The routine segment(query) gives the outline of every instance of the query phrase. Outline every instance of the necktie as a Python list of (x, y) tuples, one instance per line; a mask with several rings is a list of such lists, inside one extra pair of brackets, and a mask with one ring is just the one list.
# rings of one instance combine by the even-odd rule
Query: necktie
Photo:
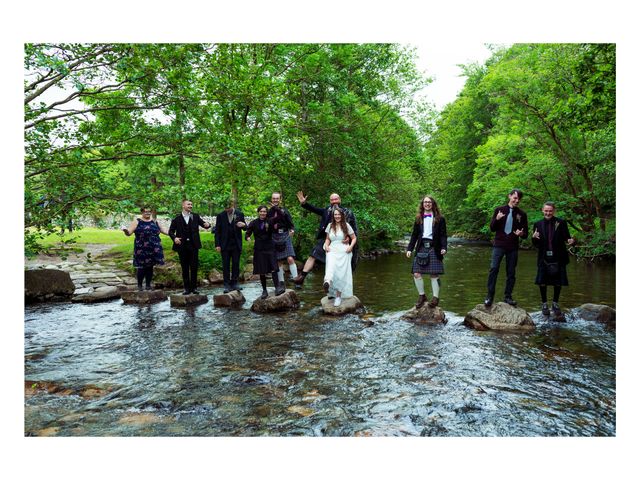
[(554, 224), (550, 221), (549, 223), (548, 221), (548, 229), (547, 233), (548, 241), (548, 250), (553, 250), (552, 243), (553, 229), (552, 225)]
[(510, 207), (508, 216), (507, 217), (505, 225), (505, 230), (504, 230), (506, 234), (510, 234), (512, 231), (513, 221), (512, 210)]

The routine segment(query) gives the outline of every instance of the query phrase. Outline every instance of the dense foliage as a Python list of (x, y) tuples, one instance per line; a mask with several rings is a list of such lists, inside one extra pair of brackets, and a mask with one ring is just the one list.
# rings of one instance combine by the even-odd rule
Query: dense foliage
[(522, 204), (532, 221), (541, 218), (540, 208), (546, 200), (556, 201), (559, 215), (567, 220), (580, 241), (576, 253), (588, 257), (615, 254), (615, 44), (524, 44), (497, 51), (483, 66), (471, 65), (466, 68), (467, 82), (457, 100), (446, 107), (437, 122), (437, 128), (427, 145), (428, 177), (433, 179), (434, 190), (440, 199), (454, 229), (464, 233), (488, 235), (489, 218), (495, 206), (506, 203), (506, 195), (511, 188), (520, 188), (526, 193)]
[(408, 232), (420, 195), (432, 193), (439, 201), (453, 233), (489, 238), (488, 221), (494, 207), (503, 203), (510, 188), (518, 187), (526, 192), (522, 205), (535, 221), (544, 201), (553, 199), (581, 242), (577, 253), (591, 257), (615, 253), (615, 44), (521, 44), (496, 51), (484, 65), (465, 66), (466, 84), (459, 96), (438, 115), (427, 105), (415, 100), (415, 94), (429, 82), (416, 70), (413, 50), (394, 44), (27, 44), (25, 48), (25, 243), (27, 251), (38, 250), (38, 236), (64, 226), (73, 218), (134, 211), (145, 203), (164, 215), (176, 214), (182, 198), (191, 198), (198, 212), (211, 215), (220, 210), (225, 199), (232, 196), (247, 214), (269, 199), (271, 191), (280, 189), (298, 227), (297, 248), (308, 249), (318, 220), (296, 206), (295, 191), (303, 190), (312, 204), (325, 205), (331, 192), (341, 193), (343, 204), (357, 212), (363, 249), (384, 245)]
[[(232, 196), (247, 213), (268, 200), (273, 190), (281, 190), (299, 226), (298, 244), (311, 241), (318, 218), (303, 216), (294, 193), (303, 189), (312, 204), (325, 205), (334, 190), (343, 196), (343, 204), (357, 211), (364, 248), (390, 242), (407, 229), (406, 204), (419, 196), (420, 186), (413, 180), (424, 161), (421, 143), (403, 116), (417, 109), (412, 94), (428, 82), (416, 71), (412, 50), (396, 45), (313, 44), (297, 45), (227, 44), (149, 45), (26, 45), (25, 118), (25, 187), (27, 248), (33, 247), (39, 231), (53, 229), (80, 215), (98, 215), (102, 212), (134, 212), (137, 205), (149, 204), (165, 215), (179, 211), (180, 199), (190, 197), (199, 213), (212, 214), (220, 210), (225, 199)], [(54, 88), (59, 87), (56, 100), (41, 100)]]

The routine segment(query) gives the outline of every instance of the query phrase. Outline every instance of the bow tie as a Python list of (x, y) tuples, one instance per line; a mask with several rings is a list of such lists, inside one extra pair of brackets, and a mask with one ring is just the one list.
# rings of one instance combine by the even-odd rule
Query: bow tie
[(424, 218), (428, 217), (432, 217), (432, 214), (423, 214), (423, 217), (426, 217)]

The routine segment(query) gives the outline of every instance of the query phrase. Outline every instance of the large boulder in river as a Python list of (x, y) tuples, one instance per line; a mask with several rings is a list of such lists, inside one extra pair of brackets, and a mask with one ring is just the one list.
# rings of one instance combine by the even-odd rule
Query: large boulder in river
[(503, 302), (498, 302), (487, 308), (483, 304), (479, 304), (465, 316), (464, 323), (467, 327), (478, 330), (499, 330), (522, 331), (531, 331), (535, 329), (535, 324), (529, 315), (524, 309), (511, 306)]
[(208, 299), (208, 296), (203, 294), (190, 294), (186, 295), (178, 294), (173, 294), (169, 296), (171, 307), (191, 307), (202, 304), (207, 303)]
[(607, 324), (608, 325), (615, 325), (616, 319), (616, 310), (606, 305), (594, 304), (588, 303), (580, 306), (575, 309), (575, 314), (580, 317), (586, 320), (595, 321)]
[(68, 272), (56, 269), (39, 269), (35, 270), (25, 270), (25, 303), (29, 303), (49, 301), (59, 301), (68, 300), (73, 294), (75, 290), (75, 286)]
[(163, 301), (167, 299), (167, 295), (164, 291), (160, 290), (150, 290), (140, 291), (134, 290), (136, 291), (130, 291), (122, 292), (121, 297), (124, 304), (138, 304), (145, 305), (158, 302)]
[(334, 305), (334, 299), (329, 299), (327, 295), (321, 299), (322, 310), (325, 314), (338, 316), (350, 313), (360, 313), (364, 312), (364, 307), (361, 301), (355, 296), (342, 299), (340, 306), (336, 307)]
[(447, 322), (444, 311), (439, 307), (432, 307), (425, 303), (422, 307), (418, 309), (415, 307), (405, 313), (401, 318), (415, 323), (426, 324), (444, 324)]
[(251, 310), (258, 313), (278, 312), (296, 309), (300, 307), (300, 302), (296, 293), (292, 289), (287, 289), (283, 294), (276, 296), (272, 294), (265, 299), (259, 298), (254, 301), (251, 307)]
[(77, 303), (92, 303), (110, 300), (117, 299), (121, 297), (122, 290), (116, 286), (105, 286), (101, 287), (97, 287), (92, 291), (84, 294), (76, 295), (72, 298), (72, 302)]

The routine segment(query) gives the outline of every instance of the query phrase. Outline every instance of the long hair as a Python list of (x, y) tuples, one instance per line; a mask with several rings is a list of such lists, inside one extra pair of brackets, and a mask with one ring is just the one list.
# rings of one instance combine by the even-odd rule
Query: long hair
[(437, 203), (433, 196), (425, 195), (427, 196), (422, 197), (418, 206), (416, 217), (416, 223), (421, 224), (423, 223), (423, 216), (425, 212), (424, 203), (425, 198), (431, 199), (432, 203), (433, 223), (438, 223), (442, 217)]
[(335, 211), (339, 211), (341, 215), (341, 219), (339, 225), (345, 237), (349, 236), (348, 229), (346, 219), (345, 211), (338, 207), (332, 210), (331, 215), (332, 215), (331, 222), (331, 229), (335, 232), (337, 232), (338, 223), (335, 221), (335, 217), (334, 215)]

